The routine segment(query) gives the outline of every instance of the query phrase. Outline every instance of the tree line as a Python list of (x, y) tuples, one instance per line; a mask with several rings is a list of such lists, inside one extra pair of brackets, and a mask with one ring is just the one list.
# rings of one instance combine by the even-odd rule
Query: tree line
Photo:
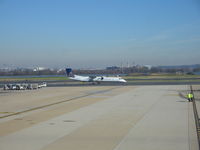
[[(86, 75), (93, 74), (122, 74), (129, 75), (135, 73), (145, 74), (158, 73), (182, 73), (187, 74), (185, 73), (191, 74), (194, 72), (200, 72), (200, 67), (198, 68), (171, 68), (153, 67), (149, 68), (144, 66), (136, 66), (132, 67), (122, 67), (124, 68), (118, 67), (104, 69), (92, 70), (81, 70), (79, 69), (73, 70), (74, 75), (75, 74), (88, 74)], [(32, 69), (16, 69), (14, 70), (7, 71), (3, 70), (0, 70), (0, 76), (14, 76), (33, 75), (38, 75), (36, 76), (45, 75), (65, 75), (65, 69), (61, 70), (57, 71), (59, 70), (44, 69), (46, 70), (33, 71)]]

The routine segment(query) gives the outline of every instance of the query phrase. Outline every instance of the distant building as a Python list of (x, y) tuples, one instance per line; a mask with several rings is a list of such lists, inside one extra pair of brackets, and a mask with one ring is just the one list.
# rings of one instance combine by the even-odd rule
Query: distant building
[(34, 71), (41, 71), (47, 69), (43, 67), (37, 67), (32, 70)]
[(121, 68), (116, 66), (112, 66), (110, 67), (106, 67), (106, 70), (117, 70)]
[(58, 69), (57, 72), (58, 73), (65, 71), (65, 69)]
[(185, 73), (181, 71), (177, 71), (176, 74), (179, 75), (184, 75)]
[(146, 67), (150, 70), (152, 67), (151, 65), (143, 65)]

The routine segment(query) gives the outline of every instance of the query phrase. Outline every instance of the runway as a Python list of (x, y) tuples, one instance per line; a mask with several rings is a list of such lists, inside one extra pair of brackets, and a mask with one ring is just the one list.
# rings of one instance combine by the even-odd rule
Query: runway
[(33, 91), (20, 91), (8, 93), (4, 93), (0, 95), (0, 108), (1, 112), (0, 127), (0, 150), (9, 150), (13, 149), (18, 150), (24, 149), (31, 150), (56, 150), (54, 149), (64, 150), (68, 149), (73, 150), (125, 150), (131, 150), (135, 149), (144, 150), (178, 150), (197, 150), (198, 146), (193, 113), (192, 104), (187, 102), (187, 100), (179, 96), (179, 92), (187, 90), (188, 87), (184, 85), (159, 85), (155, 86), (93, 86), (71, 87), (51, 87)]
[(101, 82), (100, 84), (89, 82), (82, 82), (70, 80), (42, 80), (36, 81), (32, 80), (28, 81), (29, 80), (9, 81), (0, 81), (0, 88), (4, 88), (2, 87), (6, 84), (22, 84), (26, 83), (28, 84), (37, 83), (41, 83), (46, 82), (48, 87), (69, 87), (92, 86), (127, 86), (146, 85), (199, 85), (200, 83), (199, 78), (195, 79), (192, 80), (192, 78), (186, 79), (179, 79), (176, 78), (172, 79), (141, 79), (127, 80), (127, 83), (111, 82)]

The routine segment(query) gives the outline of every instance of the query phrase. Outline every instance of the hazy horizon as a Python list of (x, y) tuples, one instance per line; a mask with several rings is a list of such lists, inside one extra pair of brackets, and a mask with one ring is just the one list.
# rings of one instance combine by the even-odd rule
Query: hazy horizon
[(162, 65), (181, 65), (200, 64), (200, 2), (197, 0), (167, 0), (169, 1), (159, 0), (152, 1), (144, 0), (117, 0), (105, 1), (89, 0), (83, 1), (79, 0), (75, 1), (61, 0), (57, 1), (51, 0), (32, 0), (28, 1), (24, 0), (0, 0), (0, 64), (14, 65), (20, 67), (33, 67), (37, 66), (54, 68), (70, 66), (74, 68), (103, 68), (109, 66), (118, 66), (129, 64), (153, 65), (157, 66)]

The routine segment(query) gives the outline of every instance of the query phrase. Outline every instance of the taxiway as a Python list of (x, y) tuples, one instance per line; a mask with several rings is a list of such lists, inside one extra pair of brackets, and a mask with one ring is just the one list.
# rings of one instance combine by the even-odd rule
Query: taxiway
[(31, 150), (56, 150), (54, 149), (64, 150), (68, 149), (73, 150), (100, 150), (104, 149), (109, 150), (130, 150), (134, 149), (145, 150), (179, 150), (198, 150), (197, 138), (193, 113), (192, 107), (192, 103), (188, 103), (187, 100), (179, 96), (179, 92), (187, 90), (187, 86), (183, 85), (163, 85), (161, 86), (100, 86), (66, 87), (51, 87), (33, 91), (18, 91), (0, 94), (0, 149), (3, 150), (9, 150), (13, 149), (18, 150), (24, 149)]

